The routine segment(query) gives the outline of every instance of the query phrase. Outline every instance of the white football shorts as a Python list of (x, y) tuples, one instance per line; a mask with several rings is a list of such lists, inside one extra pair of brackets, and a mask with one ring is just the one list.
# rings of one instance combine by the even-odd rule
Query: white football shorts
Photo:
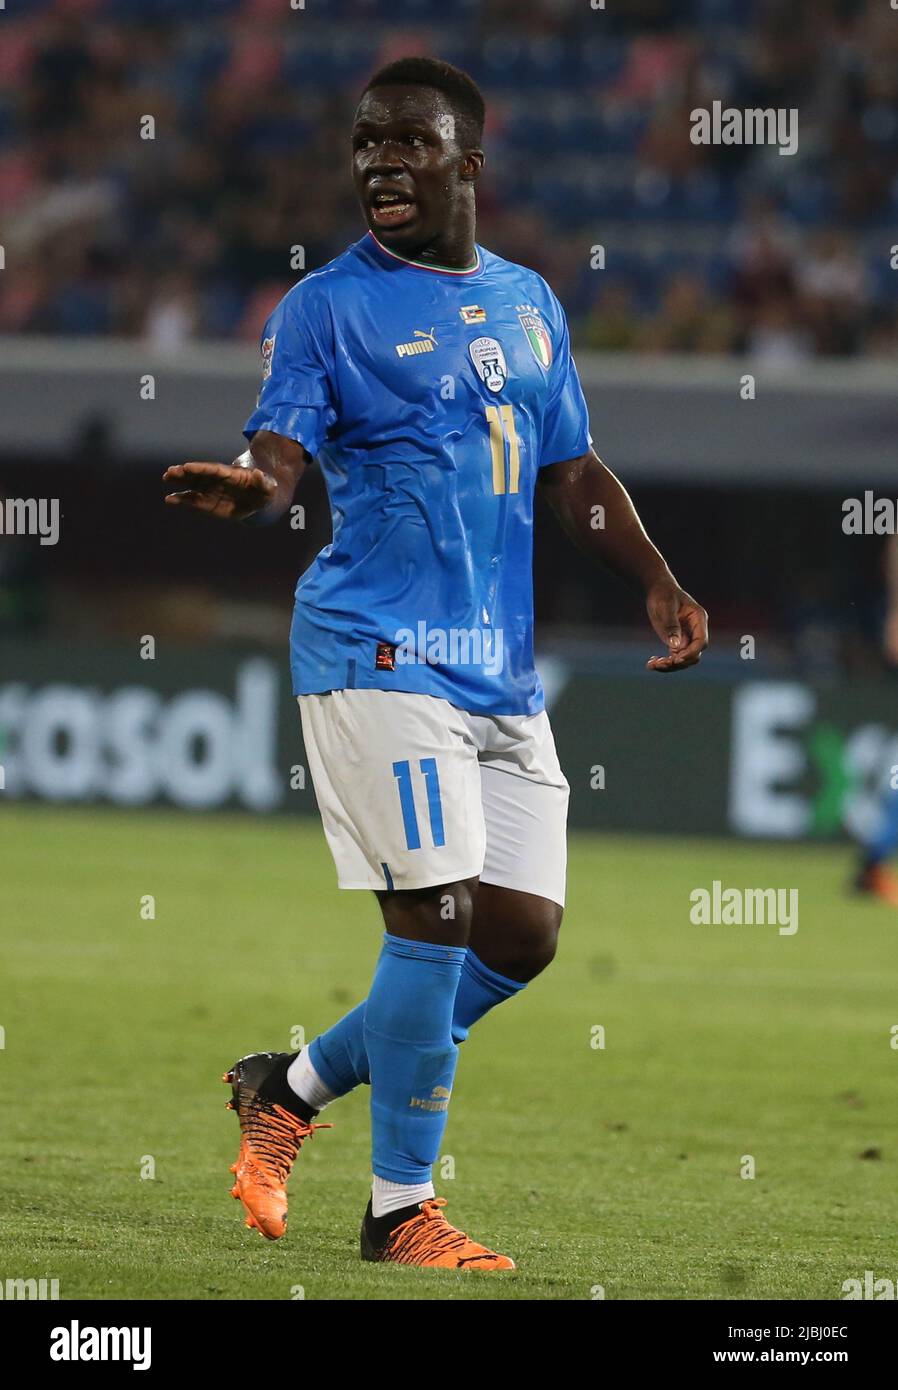
[(566, 827), (569, 787), (559, 765), (547, 714), (499, 716), (470, 714), (435, 696), (392, 691), (351, 689), (298, 696), (307, 758), (326, 835), (342, 889), (419, 889), (479, 876), (483, 882), (534, 894), (564, 905), (566, 865)]

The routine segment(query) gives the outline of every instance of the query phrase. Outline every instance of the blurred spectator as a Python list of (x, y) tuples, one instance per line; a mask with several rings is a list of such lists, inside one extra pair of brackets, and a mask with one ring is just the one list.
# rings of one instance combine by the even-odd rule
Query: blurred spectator
[(639, 338), (639, 344), (644, 350), (654, 352), (727, 352), (732, 346), (734, 335), (732, 317), (726, 306), (714, 303), (704, 283), (693, 275), (681, 272), (673, 275), (668, 282), (659, 313), (646, 324)]
[(148, 307), (143, 336), (148, 343), (160, 351), (178, 351), (195, 335), (198, 322), (198, 309), (197, 298), (190, 276), (183, 272), (174, 272), (162, 279), (157, 286), (155, 297)]
[(799, 264), (797, 274), (799, 288), (804, 298), (804, 309), (817, 353), (845, 355), (857, 351), (865, 321), (870, 297), (870, 287), (866, 268), (849, 239), (840, 231), (829, 229), (816, 234), (806, 255)]
[[(298, 15), (276, 0), (164, 1), (44, 0), (31, 15), (5, 17), (0, 67), (0, 236), (8, 261), (0, 283), (0, 331), (135, 335), (172, 349), (192, 338), (254, 337), (262, 311), (301, 275), (339, 253), (363, 229), (348, 177), (348, 118), (367, 75), (384, 60), (414, 51), (444, 52), (481, 82), (491, 107), (477, 237), (484, 244), (545, 274), (567, 306), (575, 344), (652, 351), (748, 352), (765, 361), (801, 360), (807, 355), (896, 354), (896, 307), (888, 262), (898, 198), (898, 24), (883, 0), (757, 0), (633, 0), (602, 13), (554, 0), (483, 0), (459, 5), (448, 22), (442, 0), (414, 0), (385, 19), (370, 0), (336, 0)], [(696, 145), (690, 140), (692, 109), (722, 105), (799, 108), (799, 151), (787, 159), (768, 147)], [(604, 244), (609, 285), (596, 295), (585, 249)]]
[(633, 350), (637, 341), (637, 318), (630, 289), (625, 282), (612, 283), (603, 291), (585, 322), (582, 337), (585, 346), (597, 350)]
[(767, 368), (790, 368), (798, 365), (811, 355), (813, 343), (810, 334), (800, 323), (796, 310), (795, 300), (788, 294), (768, 296), (758, 308), (750, 325), (746, 341), (747, 353), (753, 364)]

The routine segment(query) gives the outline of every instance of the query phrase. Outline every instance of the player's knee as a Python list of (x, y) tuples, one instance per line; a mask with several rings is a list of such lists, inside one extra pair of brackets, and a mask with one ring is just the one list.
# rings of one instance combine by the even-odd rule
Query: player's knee
[(503, 933), (502, 961), (492, 962), (493, 968), (519, 982), (527, 983), (545, 970), (552, 962), (556, 954), (563, 909), (558, 905), (547, 900), (535, 901), (519, 915), (512, 932)]
[(546, 969), (555, 958), (563, 909), (556, 904), (546, 902), (545, 909), (530, 914), (526, 931), (522, 932), (520, 957), (517, 963), (518, 974), (516, 978), (529, 981)]
[(467, 946), (473, 915), (476, 878), (422, 889), (378, 892), (377, 896), (381, 906), (387, 931), (396, 936), (443, 945)]

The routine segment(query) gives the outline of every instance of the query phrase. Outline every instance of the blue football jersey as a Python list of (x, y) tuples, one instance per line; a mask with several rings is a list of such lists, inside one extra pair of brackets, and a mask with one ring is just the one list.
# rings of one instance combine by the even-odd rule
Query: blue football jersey
[(570, 349), (567, 322), (558, 301), (541, 276), (478, 247), (476, 265), (466, 272), (425, 266), (396, 257), (369, 233), (335, 260), (304, 278), (281, 301), (263, 330), (263, 386), (244, 432), (249, 439), (261, 428), (298, 440), (322, 467), (332, 508), (333, 537), (298, 582), (291, 634), (291, 665), (296, 695), (348, 688), (389, 689), (436, 695), (471, 713), (535, 714), (545, 703), (533, 659), (532, 541), (534, 490), (540, 467), (582, 456), (590, 445), (587, 410)]

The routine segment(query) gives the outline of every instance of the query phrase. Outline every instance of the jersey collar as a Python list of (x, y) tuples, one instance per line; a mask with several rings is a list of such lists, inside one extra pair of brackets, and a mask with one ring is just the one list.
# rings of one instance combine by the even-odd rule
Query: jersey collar
[(367, 234), (377, 251), (391, 260), (418, 270), (441, 275), (448, 275), (456, 278), (474, 275), (482, 269), (482, 260), (479, 247), (475, 246), (476, 256), (476, 264), (466, 269), (458, 269), (419, 262), (397, 255), (383, 246), (369, 229)]

